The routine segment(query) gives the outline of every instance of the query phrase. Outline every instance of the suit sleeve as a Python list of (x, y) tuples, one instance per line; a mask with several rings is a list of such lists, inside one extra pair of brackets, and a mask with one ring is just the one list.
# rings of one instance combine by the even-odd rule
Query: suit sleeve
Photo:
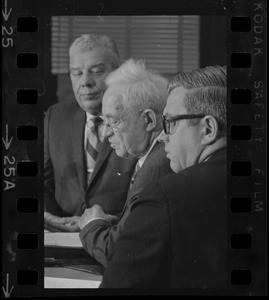
[(143, 191), (133, 205), (127, 220), (126, 219), (124, 230), (118, 238), (114, 251), (112, 260), (109, 262), (104, 274), (100, 288), (156, 288), (165, 287), (169, 281), (169, 270), (171, 262), (171, 245), (169, 233), (170, 231), (170, 226), (167, 206), (163, 192), (156, 182), (152, 185)]
[(49, 139), (49, 125), (51, 113), (51, 109), (50, 107), (46, 113), (44, 121), (44, 211), (58, 216), (59, 214), (55, 198), (55, 187), (54, 174), (53, 167), (50, 156)]
[(91, 222), (84, 227), (80, 233), (80, 238), (83, 246), (86, 251), (99, 262), (106, 267), (108, 262), (110, 261), (113, 253), (115, 244), (122, 232), (127, 218), (131, 210), (131, 206), (129, 206), (121, 217), (116, 225), (112, 225), (108, 222), (104, 220), (98, 219)]

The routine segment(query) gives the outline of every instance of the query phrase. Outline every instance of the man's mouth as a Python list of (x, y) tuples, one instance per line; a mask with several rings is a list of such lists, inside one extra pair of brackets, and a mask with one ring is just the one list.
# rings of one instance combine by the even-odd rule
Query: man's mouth
[(88, 100), (93, 99), (99, 98), (99, 95), (101, 94), (97, 93), (88, 93), (86, 94), (80, 94), (80, 98), (81, 97), (84, 99), (90, 99)]

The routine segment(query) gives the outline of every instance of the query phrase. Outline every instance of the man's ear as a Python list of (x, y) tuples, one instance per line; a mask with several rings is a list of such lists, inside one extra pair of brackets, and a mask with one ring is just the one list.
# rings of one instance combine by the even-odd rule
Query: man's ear
[(143, 114), (143, 118), (146, 124), (146, 131), (150, 131), (154, 130), (157, 124), (157, 122), (156, 115), (154, 111), (150, 109), (146, 109), (141, 113)]
[(217, 138), (218, 134), (218, 124), (216, 120), (213, 116), (207, 115), (202, 119), (203, 133), (202, 141), (201, 141), (203, 145), (209, 145), (215, 142)]

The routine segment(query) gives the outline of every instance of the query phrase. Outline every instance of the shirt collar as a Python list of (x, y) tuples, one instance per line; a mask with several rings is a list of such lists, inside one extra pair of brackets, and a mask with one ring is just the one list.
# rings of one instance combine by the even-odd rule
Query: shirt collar
[(87, 112), (86, 113), (86, 122), (87, 122), (93, 118), (94, 116), (95, 118), (95, 116)]
[(88, 122), (93, 118), (97, 116), (95, 115), (93, 115), (87, 112), (86, 113), (86, 126), (88, 124), (92, 124)]
[(153, 141), (153, 142), (150, 147), (147, 153), (142, 157), (138, 160), (138, 163), (140, 167), (141, 168), (145, 161), (147, 157), (155, 145), (158, 140), (160, 133)]

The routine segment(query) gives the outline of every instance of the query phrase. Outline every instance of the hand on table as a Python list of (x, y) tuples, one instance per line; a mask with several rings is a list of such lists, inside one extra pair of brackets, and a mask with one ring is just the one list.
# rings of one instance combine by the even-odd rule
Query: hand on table
[(105, 214), (101, 206), (97, 205), (95, 205), (90, 208), (86, 209), (78, 222), (78, 225), (80, 229), (83, 229), (87, 224), (95, 219), (102, 219), (109, 222), (110, 223), (115, 223), (113, 222), (117, 221), (118, 217), (109, 214)]
[(77, 216), (69, 217), (59, 217), (51, 214), (45, 211), (44, 216), (44, 229), (46, 229), (52, 232), (76, 232), (80, 231), (80, 229), (78, 225), (78, 220), (81, 218)]

